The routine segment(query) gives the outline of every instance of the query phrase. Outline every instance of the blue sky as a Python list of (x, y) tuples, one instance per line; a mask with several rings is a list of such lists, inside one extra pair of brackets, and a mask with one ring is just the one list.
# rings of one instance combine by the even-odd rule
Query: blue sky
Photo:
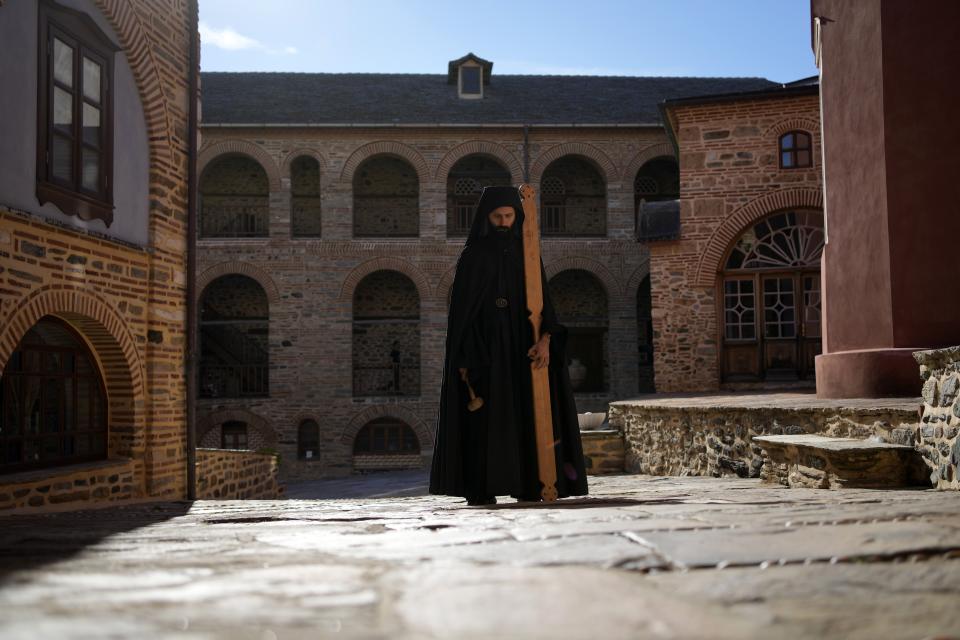
[(479, 3), (432, 0), (273, 0), (264, 3), (244, 0), (200, 0), (201, 33), (203, 37), (202, 68), (206, 71), (271, 71), (446, 73), (446, 63), (470, 51), (494, 62), (494, 74), (579, 74), (602, 75), (757, 76), (784, 82), (816, 74), (809, 36), (809, 0), (489, 0)]

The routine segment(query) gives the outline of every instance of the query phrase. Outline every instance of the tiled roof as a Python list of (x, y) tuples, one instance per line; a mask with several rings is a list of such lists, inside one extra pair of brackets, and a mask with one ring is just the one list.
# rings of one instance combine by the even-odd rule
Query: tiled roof
[(600, 124), (660, 124), (659, 103), (667, 99), (709, 94), (755, 91), (781, 86), (761, 78), (731, 78), (495, 75), (484, 89), (484, 99), (460, 100), (456, 87), (448, 84), (446, 75), (408, 74), (231, 73), (205, 71), (202, 75), (203, 124), (393, 124), (404, 125), (427, 124), (557, 124), (593, 125)]

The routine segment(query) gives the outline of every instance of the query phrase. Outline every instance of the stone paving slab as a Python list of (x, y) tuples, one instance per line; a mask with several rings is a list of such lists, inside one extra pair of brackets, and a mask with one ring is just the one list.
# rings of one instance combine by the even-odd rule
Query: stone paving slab
[[(590, 497), (537, 505), (508, 502), (492, 508), (467, 507), (457, 498), (417, 495), (383, 498), (360, 497), (389, 491), (389, 477), (320, 488), (327, 498), (275, 501), (156, 503), (71, 513), (0, 516), (0, 638), (400, 638), (808, 638), (960, 638), (960, 494), (955, 492), (846, 490), (837, 492), (771, 487), (749, 479), (623, 477), (591, 478)], [(405, 479), (417, 487), (423, 478), (412, 475)], [(395, 491), (417, 493), (400, 482)]]
[(814, 391), (808, 392), (734, 392), (657, 394), (613, 402), (613, 407), (621, 405), (666, 408), (695, 408), (706, 409), (729, 408), (805, 410), (814, 409), (848, 409), (862, 411), (906, 410), (915, 413), (922, 402), (921, 397), (832, 399), (818, 398)]

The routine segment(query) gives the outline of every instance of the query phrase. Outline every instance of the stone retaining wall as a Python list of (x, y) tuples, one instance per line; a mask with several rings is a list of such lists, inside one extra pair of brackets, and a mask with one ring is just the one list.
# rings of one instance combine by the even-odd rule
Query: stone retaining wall
[(960, 369), (960, 345), (951, 348), (917, 352), (914, 357), (920, 365), (920, 376), (925, 380), (922, 391), (923, 401), (922, 416), (915, 446), (922, 454), (931, 471), (931, 483), (942, 489), (960, 489), (960, 474), (957, 469), (960, 464)]
[(27, 472), (6, 476), (0, 491), (0, 510), (18, 508), (38, 508), (70, 504), (76, 508), (91, 502), (111, 502), (144, 497), (143, 484), (137, 480), (142, 477), (142, 463), (132, 460), (119, 460), (73, 465), (62, 468), (57, 474), (48, 469)]
[(274, 454), (246, 451), (211, 449), (197, 449), (196, 455), (197, 465), (197, 499), (276, 499), (282, 497), (283, 489), (278, 480), (279, 466), (278, 457)]
[[(865, 438), (876, 436), (887, 442), (911, 445), (916, 431), (916, 410), (903, 407), (880, 407), (790, 406), (788, 401), (779, 406), (734, 406), (699, 402), (695, 400), (685, 406), (660, 404), (641, 401), (613, 403), (610, 407), (610, 424), (623, 430), (626, 445), (625, 470), (630, 473), (678, 476), (686, 475), (760, 477), (765, 466), (762, 448), (751, 439), (759, 435), (819, 434), (835, 437)], [(768, 404), (776, 404), (779, 400), (773, 399)]]
[(602, 475), (614, 473), (623, 473), (625, 464), (625, 453), (624, 438), (621, 431), (615, 429), (605, 430), (581, 431), (581, 438), (586, 469), (588, 475)]

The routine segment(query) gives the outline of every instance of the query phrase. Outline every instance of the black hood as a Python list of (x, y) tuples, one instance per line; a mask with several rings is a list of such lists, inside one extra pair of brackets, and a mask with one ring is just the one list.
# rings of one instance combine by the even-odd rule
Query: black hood
[(512, 206), (516, 213), (516, 219), (510, 230), (510, 235), (517, 238), (522, 238), (522, 230), (524, 219), (521, 199), (517, 188), (510, 186), (488, 186), (483, 189), (480, 199), (477, 205), (466, 245), (494, 235), (496, 229), (490, 223), (488, 217), (493, 210), (503, 206)]

